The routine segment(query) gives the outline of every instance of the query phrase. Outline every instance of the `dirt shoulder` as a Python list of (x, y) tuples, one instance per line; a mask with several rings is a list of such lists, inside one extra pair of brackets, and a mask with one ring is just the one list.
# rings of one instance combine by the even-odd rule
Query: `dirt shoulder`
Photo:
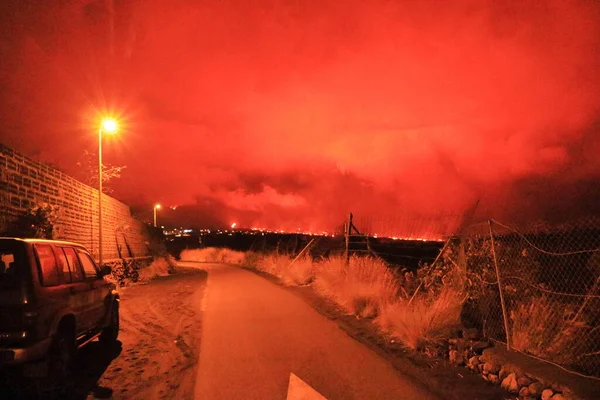
[(411, 351), (383, 336), (369, 319), (359, 319), (345, 313), (334, 303), (317, 295), (310, 286), (296, 287), (284, 286), (279, 279), (268, 274), (252, 269), (246, 269), (284, 287), (303, 299), (317, 311), (331, 320), (336, 322), (348, 335), (368, 347), (387, 360), (402, 374), (420, 382), (424, 382), (434, 393), (445, 399), (496, 400), (512, 399), (510, 395), (502, 389), (487, 383), (478, 375), (470, 373), (467, 369), (454, 366), (443, 360), (430, 357)]
[[(192, 398), (193, 394), (196, 365), (198, 359), (202, 324), (200, 305), (206, 284), (207, 272), (196, 269), (179, 268), (174, 275), (155, 279), (148, 284), (125, 288), (121, 294), (121, 328), (119, 339), (122, 344), (122, 350), (108, 367), (98, 382), (98, 387), (111, 390), (113, 399), (159, 399)], [(103, 397), (99, 392), (96, 397)]]

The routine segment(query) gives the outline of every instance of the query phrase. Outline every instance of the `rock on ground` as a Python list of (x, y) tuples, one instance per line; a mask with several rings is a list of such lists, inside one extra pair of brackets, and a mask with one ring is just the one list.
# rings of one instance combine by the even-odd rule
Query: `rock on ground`
[(519, 396), (525, 398), (525, 397), (529, 397), (531, 394), (528, 387), (522, 387), (519, 391)]
[(449, 359), (451, 363), (458, 365), (464, 364), (464, 360), (463, 356), (459, 351), (455, 350), (451, 350), (449, 354)]
[(517, 380), (516, 375), (515, 373), (511, 373), (503, 380), (501, 386), (506, 390), (510, 392), (515, 394), (519, 392), (519, 389)]
[(486, 362), (484, 365), (484, 373), (493, 374), (498, 374), (499, 370), (500, 370), (500, 366), (492, 362)]
[(552, 397), (554, 393), (551, 389), (546, 389), (542, 391), (541, 399), (544, 400), (550, 400)]
[(517, 381), (520, 387), (527, 386), (527, 387), (534, 381), (528, 377), (523, 375), (518, 377)]
[(489, 374), (488, 377), (488, 381), (495, 385), (497, 385), (500, 381), (498, 375), (494, 374)]
[(540, 397), (545, 387), (544, 386), (541, 382), (532, 382), (528, 387), (531, 396), (536, 397)]

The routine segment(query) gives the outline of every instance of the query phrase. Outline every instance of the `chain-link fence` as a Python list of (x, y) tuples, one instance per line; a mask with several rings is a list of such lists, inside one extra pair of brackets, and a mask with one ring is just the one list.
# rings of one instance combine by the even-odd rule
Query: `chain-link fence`
[(488, 338), (505, 344), (510, 348), (585, 374), (600, 376), (600, 220), (589, 220), (581, 223), (551, 228), (547, 226), (512, 227), (495, 221), (471, 226), (464, 230), (462, 236), (450, 239), (443, 251), (443, 261), (465, 270), (470, 297), (463, 311), (463, 323), (480, 328)]

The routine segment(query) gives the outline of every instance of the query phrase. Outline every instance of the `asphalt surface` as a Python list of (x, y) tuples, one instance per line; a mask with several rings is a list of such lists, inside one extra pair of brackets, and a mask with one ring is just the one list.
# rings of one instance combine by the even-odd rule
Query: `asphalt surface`
[[(246, 270), (220, 264), (201, 264), (208, 272), (208, 283), (202, 302), (203, 324), (200, 353), (194, 393), (196, 399), (323, 399), (437, 399), (426, 388), (426, 383), (415, 382), (397, 372), (388, 362), (347, 335), (332, 321), (318, 313), (294, 294)], [(193, 263), (180, 263), (181, 266), (193, 266)]]

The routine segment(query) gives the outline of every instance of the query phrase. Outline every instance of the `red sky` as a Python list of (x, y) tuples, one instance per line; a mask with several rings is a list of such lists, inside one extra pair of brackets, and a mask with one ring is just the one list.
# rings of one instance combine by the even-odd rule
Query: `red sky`
[(349, 210), (358, 215), (428, 215), (434, 213), (460, 213), (479, 199), (481, 217), (555, 219), (600, 212), (600, 4), (593, 0), (507, 1), (271, 1), (113, 0), (93, 0), (37, 1), (25, 0), (0, 6), (3, 17), (0, 26), (0, 140), (9, 146), (52, 163), (71, 174), (81, 174), (75, 163), (85, 149), (96, 152), (95, 118), (100, 110), (114, 110), (126, 123), (119, 137), (105, 139), (105, 162), (127, 166), (119, 180), (112, 183), (114, 196), (151, 216), (153, 202), (180, 206), (177, 211), (163, 211), (163, 220), (195, 226), (236, 223), (242, 226), (325, 228), (338, 224)]

